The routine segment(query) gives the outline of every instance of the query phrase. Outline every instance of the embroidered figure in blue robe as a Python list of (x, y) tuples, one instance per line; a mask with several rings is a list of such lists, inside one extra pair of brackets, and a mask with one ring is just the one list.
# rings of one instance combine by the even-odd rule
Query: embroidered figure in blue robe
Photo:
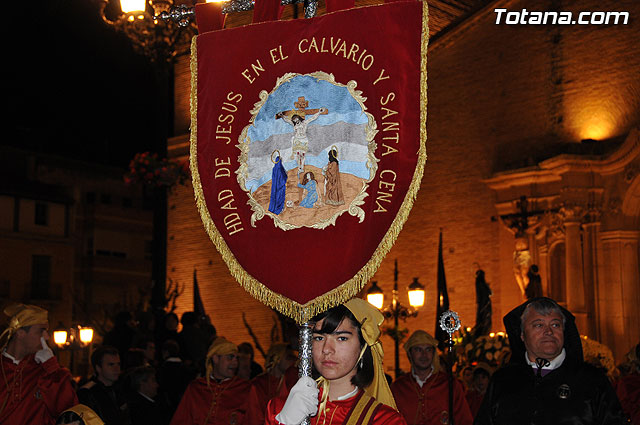
[(318, 200), (317, 185), (314, 174), (311, 172), (306, 172), (304, 176), (302, 183), (298, 182), (298, 187), (306, 190), (306, 195), (299, 205), (306, 208), (312, 208)]
[[(272, 171), (271, 190), (270, 202), (268, 210), (277, 215), (283, 211), (285, 204), (286, 190), (287, 174), (282, 164), (280, 155), (278, 151), (274, 151), (272, 154), (272, 160), (274, 164)], [(275, 153), (275, 159), (273, 158)]]

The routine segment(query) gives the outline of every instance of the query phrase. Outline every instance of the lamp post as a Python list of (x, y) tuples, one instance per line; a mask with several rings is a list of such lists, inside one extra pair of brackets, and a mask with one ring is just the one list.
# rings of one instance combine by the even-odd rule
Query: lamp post
[(401, 304), (398, 298), (398, 265), (396, 259), (394, 263), (394, 285), (392, 293), (392, 300), (390, 305), (384, 308), (384, 294), (381, 288), (378, 286), (376, 281), (372, 282), (372, 286), (367, 292), (367, 301), (380, 310), (386, 319), (393, 319), (394, 326), (392, 336), (394, 340), (395, 364), (394, 362), (395, 374), (396, 379), (400, 373), (399, 360), (399, 345), (400, 341), (399, 326), (399, 319), (405, 320), (410, 317), (416, 317), (418, 313), (418, 309), (424, 305), (425, 295), (424, 285), (420, 284), (417, 277), (413, 277), (413, 282), (407, 287), (410, 307), (406, 307)]
[(135, 51), (149, 58), (155, 64), (173, 64), (177, 57), (189, 52), (192, 37), (196, 34), (196, 26), (193, 22), (194, 10), (176, 0), (122, 0), (118, 2), (111, 0), (93, 0), (98, 3), (100, 15), (104, 22), (117, 31), (124, 33), (130, 40)]
[(71, 351), (70, 366), (71, 373), (73, 373), (75, 368), (75, 352), (84, 349), (92, 343), (94, 331), (93, 328), (77, 325), (67, 329), (61, 324), (53, 331), (53, 340), (58, 349), (62, 351)]
[[(153, 130), (151, 151), (156, 152), (161, 159), (167, 157), (167, 141), (173, 134), (174, 68), (177, 58), (189, 52), (192, 38), (197, 32), (193, 19), (194, 12), (193, 7), (185, 6), (183, 1), (175, 0), (93, 0), (98, 6), (100, 15), (105, 23), (116, 31), (125, 34), (130, 41), (134, 51), (146, 57), (152, 66), (155, 86), (158, 90), (155, 105), (156, 126)], [(151, 304), (157, 319), (160, 324), (166, 304), (167, 215), (168, 195), (166, 186), (144, 187), (146, 196), (153, 201), (152, 272)]]
[[(146, 56), (154, 56), (153, 47), (161, 40), (173, 45), (181, 44), (188, 49), (196, 28), (193, 22), (195, 17), (195, 4), (200, 3), (219, 3), (218, 10), (223, 14), (253, 10), (256, 0), (192, 0), (188, 1), (172, 0), (120, 0), (120, 8), (115, 0), (93, 0), (100, 3), (100, 13), (105, 22), (124, 32), (137, 44), (136, 49), (141, 49)], [(294, 5), (294, 17), (297, 17), (297, 4), (303, 4), (305, 18), (313, 18), (317, 12), (318, 0), (281, 0), (280, 5)]]

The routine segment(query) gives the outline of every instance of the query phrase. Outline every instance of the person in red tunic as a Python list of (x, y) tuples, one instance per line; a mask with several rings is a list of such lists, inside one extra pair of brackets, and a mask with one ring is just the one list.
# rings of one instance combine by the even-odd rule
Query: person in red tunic
[[(409, 425), (432, 425), (449, 423), (449, 376), (441, 369), (436, 349), (438, 341), (422, 329), (413, 333), (404, 345), (411, 364), (411, 372), (396, 379), (391, 386), (393, 394), (398, 403), (398, 408)], [(453, 379), (454, 425), (472, 425), (473, 419), (465, 397), (465, 393), (462, 385), (457, 379)]]
[(288, 383), (286, 377), (285, 373), (293, 366), (296, 361), (295, 353), (288, 343), (276, 343), (272, 345), (267, 353), (265, 361), (265, 372), (252, 379), (245, 425), (259, 425), (264, 424), (264, 414), (269, 400), (277, 396), (281, 396), (286, 397), (292, 384)]
[(286, 399), (280, 398), (272, 399), (269, 403), (265, 419), (265, 425), (298, 425), (309, 415), (311, 425), (406, 425), (404, 418), (397, 412), (394, 400), (384, 375), (382, 362), (383, 356), (382, 346), (379, 340), (380, 332), (379, 327), (383, 320), (382, 314), (374, 307), (362, 299), (355, 298), (342, 305), (333, 308), (313, 318), (312, 352), (314, 375), (318, 375), (317, 384), (311, 377), (301, 377), (290, 391)]
[(474, 419), (479, 410), (486, 392), (492, 371), (490, 367), (485, 363), (479, 363), (472, 371), (472, 379), (470, 387), (466, 393), (466, 399)]
[(171, 425), (239, 425), (243, 424), (251, 382), (236, 376), (238, 365), (238, 353), (237, 346), (222, 337), (217, 337), (209, 347), (206, 357), (206, 377), (196, 379), (189, 384), (171, 421)]
[(640, 424), (640, 344), (636, 344), (626, 356), (627, 360), (628, 371), (616, 382), (615, 389), (623, 409), (632, 424)]
[(4, 340), (4, 345), (0, 345), (2, 354), (0, 360), (0, 424), (13, 425), (53, 425), (62, 412), (79, 403), (72, 385), (70, 371), (60, 366), (51, 349), (47, 345), (48, 335), (48, 311), (33, 305), (16, 304), (5, 308), (4, 313), (10, 317), (8, 328), (0, 335), (0, 344)]

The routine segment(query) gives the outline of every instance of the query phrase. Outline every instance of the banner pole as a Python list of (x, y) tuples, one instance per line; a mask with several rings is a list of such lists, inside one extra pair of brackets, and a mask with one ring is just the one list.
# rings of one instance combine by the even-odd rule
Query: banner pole
[(455, 344), (452, 337), (453, 333), (460, 329), (461, 325), (461, 322), (457, 313), (451, 310), (446, 310), (440, 317), (439, 322), (440, 328), (448, 334), (446, 361), (447, 365), (449, 394), (448, 400), (449, 410), (449, 424), (454, 425), (453, 392), (453, 372), (452, 370), (454, 358), (453, 348)]
[[(299, 377), (307, 376), (311, 378), (312, 372), (312, 334), (313, 324), (310, 322), (306, 322), (301, 325), (299, 332)], [(310, 418), (307, 416), (300, 425), (310, 425)]]

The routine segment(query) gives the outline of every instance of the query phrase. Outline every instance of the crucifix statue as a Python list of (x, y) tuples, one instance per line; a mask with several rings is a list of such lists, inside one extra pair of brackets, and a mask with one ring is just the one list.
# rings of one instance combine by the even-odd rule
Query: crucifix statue
[(530, 270), (534, 262), (532, 255), (530, 244), (530, 236), (541, 223), (540, 217), (546, 212), (538, 209), (535, 201), (531, 202), (526, 196), (521, 196), (519, 200), (515, 201), (516, 213), (503, 215), (501, 217), (504, 224), (514, 233), (515, 239), (514, 264), (513, 265), (514, 275), (523, 299), (527, 299), (526, 290), (530, 283), (530, 279), (531, 275)]
[(308, 150), (307, 128), (310, 122), (314, 121), (320, 115), (326, 115), (329, 110), (325, 108), (313, 109), (307, 109), (309, 103), (302, 95), (294, 105), (295, 109), (277, 113), (275, 117), (277, 119), (282, 118), (284, 121), (293, 126), (294, 132), (292, 138), (292, 154), (291, 159), (296, 158), (298, 166), (298, 174), (304, 173), (304, 163), (305, 155)]
[[(300, 179), (300, 174), (304, 173), (305, 157), (308, 150), (309, 142), (307, 136), (307, 130), (309, 123), (317, 119), (321, 115), (325, 115), (329, 112), (327, 108), (311, 109), (307, 109), (309, 103), (302, 95), (294, 105), (295, 109), (277, 113), (275, 119), (282, 119), (287, 123), (292, 125), (294, 130), (291, 141), (292, 145), (292, 149), (291, 160), (295, 157), (297, 164), (297, 169), (298, 179)], [(299, 190), (299, 203), (302, 198), (303, 190)]]

